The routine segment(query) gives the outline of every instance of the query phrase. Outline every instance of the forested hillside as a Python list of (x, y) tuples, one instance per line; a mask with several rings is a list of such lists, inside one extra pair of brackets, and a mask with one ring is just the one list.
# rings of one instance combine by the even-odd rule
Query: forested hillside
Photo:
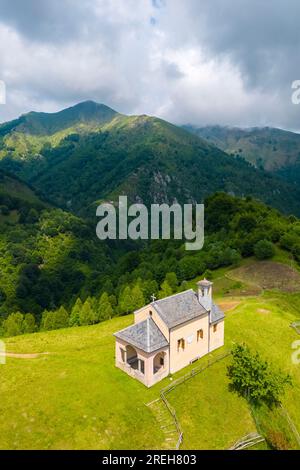
[[(173, 240), (102, 242), (96, 237), (94, 223), (86, 222), (70, 213), (51, 206), (39, 198), (32, 189), (10, 176), (1, 173), (0, 190), (1, 205), (0, 228), (1, 271), (0, 312), (2, 319), (10, 318), (1, 325), (3, 334), (18, 334), (29, 330), (24, 325), (24, 314), (31, 314), (32, 330), (57, 328), (70, 325), (82, 325), (95, 323), (114, 316), (128, 313), (150, 301), (152, 293), (161, 298), (188, 287), (186, 282), (198, 275), (210, 276), (210, 271), (223, 266), (239, 265), (240, 259), (255, 255), (258, 259), (272, 258), (278, 247), (288, 251), (290, 257), (300, 262), (300, 221), (294, 216), (283, 216), (277, 211), (251, 198), (237, 198), (220, 192), (206, 199), (206, 235), (204, 249), (198, 252), (186, 252), (183, 242)], [(12, 187), (16, 188), (12, 197), (10, 192)]]
[(105, 251), (105, 246), (97, 243), (92, 228), (72, 214), (53, 207), (40, 199), (29, 187), (10, 176), (0, 173), (0, 249), (1, 253), (0, 264), (0, 307), (1, 317), (6, 316), (9, 312), (18, 310), (34, 313), (38, 319), (43, 309), (69, 303), (81, 291), (87, 288), (89, 292), (97, 287), (97, 278), (109, 265)]
[[(52, 329), (70, 325), (85, 325), (130, 312), (148, 302), (152, 294), (163, 297), (186, 288), (186, 282), (198, 275), (209, 275), (209, 271), (223, 266), (238, 265), (241, 259), (254, 255), (259, 259), (271, 258), (279, 247), (288, 251), (291, 258), (300, 261), (300, 222), (292, 213), (299, 214), (300, 193), (296, 188), (253, 166), (240, 157), (235, 159), (191, 133), (159, 119), (146, 116), (124, 116), (104, 106), (91, 102), (86, 102), (54, 114), (30, 113), (0, 127), (0, 282), (0, 313), (3, 333), (9, 335), (40, 329)], [(127, 194), (130, 199), (148, 204), (155, 202), (205, 202), (205, 248), (198, 252), (185, 252), (184, 241), (99, 241), (95, 232), (97, 221), (95, 210), (98, 202), (104, 200), (117, 200), (120, 194)], [(270, 205), (278, 208), (288, 215), (282, 215)]]
[(284, 213), (300, 215), (299, 201), (300, 193), (298, 186), (289, 184), (261, 169), (257, 169), (241, 158), (234, 159), (225, 153), (196, 136), (163, 120), (147, 116), (123, 116), (103, 105), (87, 102), (55, 114), (31, 113), (22, 117), (17, 121), (0, 126), (0, 167), (24, 179), (61, 207), (84, 217), (94, 217), (97, 201), (105, 199), (116, 199), (119, 194), (126, 194), (133, 200), (142, 201), (147, 204), (154, 202), (200, 202), (218, 190), (241, 196), (251, 195), (279, 209)]
[(264, 169), (268, 171), (273, 175), (300, 187), (300, 134), (275, 128), (253, 128), (245, 129), (216, 126), (209, 126), (198, 128), (191, 126), (185, 126), (186, 129), (204, 139), (209, 143), (213, 144), (235, 158), (242, 158), (258, 168)]

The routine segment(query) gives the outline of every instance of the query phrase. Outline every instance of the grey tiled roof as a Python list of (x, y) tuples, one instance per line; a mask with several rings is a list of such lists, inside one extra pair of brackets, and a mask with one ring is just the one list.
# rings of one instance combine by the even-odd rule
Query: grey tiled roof
[(154, 301), (151, 304), (155, 309), (159, 315), (166, 325), (170, 328), (174, 327), (204, 314), (207, 313), (206, 309), (199, 303), (198, 298), (194, 291), (191, 289), (181, 293), (170, 296), (163, 299)]
[(119, 338), (144, 351), (150, 353), (168, 345), (169, 344), (167, 340), (153, 320), (150, 317), (145, 320), (135, 324), (114, 334), (118, 338)]
[(210, 323), (214, 323), (221, 320), (225, 318), (225, 316), (221, 309), (215, 304), (213, 302), (210, 316)]

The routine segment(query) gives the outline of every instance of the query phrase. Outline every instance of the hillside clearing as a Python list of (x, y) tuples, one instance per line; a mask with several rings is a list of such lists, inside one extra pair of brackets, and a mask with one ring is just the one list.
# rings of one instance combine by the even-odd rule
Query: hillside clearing
[(283, 292), (300, 292), (300, 273), (288, 265), (272, 261), (260, 261), (245, 265), (244, 265), (229, 272), (228, 275), (230, 278), (251, 284), (265, 290), (277, 289)]

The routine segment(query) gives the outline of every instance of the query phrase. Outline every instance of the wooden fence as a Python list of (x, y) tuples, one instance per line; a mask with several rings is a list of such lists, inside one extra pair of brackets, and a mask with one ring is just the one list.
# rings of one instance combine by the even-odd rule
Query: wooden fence
[(264, 437), (257, 433), (251, 433), (246, 436), (243, 437), (236, 442), (233, 446), (228, 449), (230, 450), (242, 450), (253, 446), (265, 441)]
[(162, 401), (171, 415), (173, 419), (178, 435), (178, 439), (176, 447), (178, 451), (183, 440), (183, 432), (176, 414), (176, 412), (167, 399), (166, 395), (173, 390), (178, 386), (202, 372), (212, 365), (229, 356), (232, 353), (228, 352), (217, 356), (213, 358), (208, 358), (207, 362), (196, 367), (184, 375), (180, 377), (164, 388), (160, 392), (160, 396)]

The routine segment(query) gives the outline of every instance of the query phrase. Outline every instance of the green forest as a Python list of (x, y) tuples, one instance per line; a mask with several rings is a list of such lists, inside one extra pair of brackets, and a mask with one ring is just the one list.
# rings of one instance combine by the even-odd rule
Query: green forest
[[(167, 240), (145, 241), (101, 241), (96, 237), (95, 224), (91, 220), (85, 221), (70, 213), (41, 200), (35, 193), (22, 182), (2, 173), (0, 182), (1, 228), (0, 242), (1, 256), (1, 322), (2, 334), (9, 336), (33, 331), (54, 329), (70, 326), (94, 324), (115, 316), (129, 313), (150, 301), (152, 295), (163, 297), (187, 288), (187, 281), (199, 275), (210, 277), (210, 271), (220, 267), (238, 265), (242, 258), (254, 256), (258, 259), (273, 258), (276, 245), (287, 251), (296, 261), (300, 261), (300, 220), (293, 216), (284, 216), (274, 209), (250, 197), (240, 198), (223, 193), (216, 193), (205, 200), (205, 244), (203, 250), (196, 252), (187, 252), (182, 241)], [(9, 192), (14, 187), (13, 195)]]
[[(254, 256), (258, 259), (272, 258), (277, 247), (286, 250), (293, 259), (300, 262), (300, 232), (299, 207), (300, 189), (264, 170), (255, 167), (239, 156), (234, 158), (186, 130), (159, 119), (146, 116), (125, 116), (105, 106), (90, 102), (85, 102), (57, 113), (29, 113), (14, 121), (0, 125), (0, 311), (2, 335), (8, 336), (33, 331), (54, 329), (68, 326), (93, 324), (112, 317), (129, 313), (150, 301), (152, 295), (163, 297), (185, 289), (188, 281), (196, 276), (210, 276), (210, 271), (220, 267), (238, 265), (242, 258)], [(130, 201), (166, 203), (178, 202), (185, 203), (205, 202), (205, 246), (200, 252), (186, 252), (183, 241), (165, 240), (147, 241), (100, 241), (96, 236), (96, 206), (101, 201), (116, 201), (120, 194), (128, 195)]]

